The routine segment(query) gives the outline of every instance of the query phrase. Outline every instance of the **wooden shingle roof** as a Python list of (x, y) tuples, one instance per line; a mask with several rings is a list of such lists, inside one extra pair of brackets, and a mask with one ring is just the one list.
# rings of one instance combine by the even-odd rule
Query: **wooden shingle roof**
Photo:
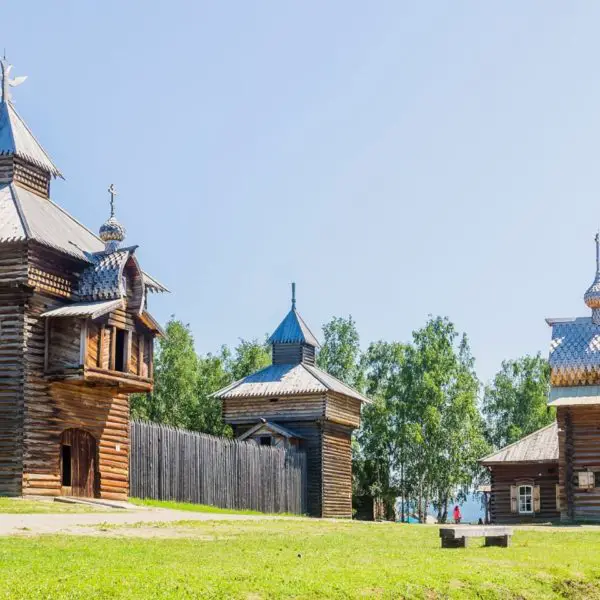
[(479, 462), (485, 466), (497, 464), (514, 463), (527, 463), (558, 462), (558, 427), (556, 422), (553, 423), (543, 428), (532, 433), (518, 441), (511, 444), (486, 457), (482, 458)]
[(331, 375), (315, 366), (304, 363), (297, 364), (274, 364), (231, 384), (215, 393), (215, 397), (222, 399), (249, 397), (276, 397), (289, 395), (308, 394), (334, 392), (368, 403), (370, 400), (352, 388)]
[(21, 117), (19, 116), (11, 102), (0, 102), (0, 155), (16, 156), (38, 167), (53, 177), (63, 177), (48, 154), (43, 148)]
[(319, 348), (320, 346), (318, 341), (308, 326), (304, 321), (296, 309), (292, 308), (268, 340), (269, 343), (274, 344), (303, 343)]

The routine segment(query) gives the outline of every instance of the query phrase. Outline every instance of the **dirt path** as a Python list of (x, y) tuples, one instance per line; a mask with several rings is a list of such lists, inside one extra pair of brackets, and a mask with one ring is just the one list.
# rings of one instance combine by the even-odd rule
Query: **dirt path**
[[(142, 523), (165, 523), (181, 521), (245, 521), (268, 520), (283, 518), (293, 519), (293, 517), (278, 517), (272, 516), (193, 512), (162, 509), (144, 509), (142, 510), (131, 510), (124, 512), (42, 514), (0, 514), (0, 536), (9, 535), (26, 534), (30, 535), (59, 533), (72, 534), (94, 534), (103, 525), (114, 526), (124, 526)], [(133, 531), (127, 527), (128, 532)]]

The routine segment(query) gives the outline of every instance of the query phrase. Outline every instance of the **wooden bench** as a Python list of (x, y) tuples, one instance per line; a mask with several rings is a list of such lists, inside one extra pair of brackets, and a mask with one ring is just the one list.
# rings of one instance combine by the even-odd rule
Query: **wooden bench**
[(467, 547), (469, 538), (480, 537), (485, 537), (485, 546), (492, 546), (509, 547), (513, 531), (512, 527), (490, 525), (486, 526), (466, 526), (445, 527), (441, 527), (439, 531), (442, 548), (462, 548)]

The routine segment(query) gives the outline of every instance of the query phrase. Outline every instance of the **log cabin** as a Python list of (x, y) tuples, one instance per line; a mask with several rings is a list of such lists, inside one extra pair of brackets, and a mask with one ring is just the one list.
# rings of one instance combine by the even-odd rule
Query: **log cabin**
[(14, 108), (9, 90), (25, 78), (10, 79), (11, 67), (4, 59), (0, 63), (1, 92), (0, 105), (0, 495), (68, 495), (124, 500), (128, 494), (129, 418), (129, 393), (152, 390), (153, 340), (162, 330), (147, 309), (147, 293), (168, 291), (140, 268), (135, 246), (121, 247), (126, 231), (114, 216), (114, 189), (111, 185), (111, 215), (96, 235), (50, 199), (50, 181), (63, 176)]
[(558, 520), (560, 516), (559, 510), (558, 445), (558, 430), (555, 422), (482, 459), (480, 463), (490, 471), (490, 486), (489, 515), (491, 522), (499, 524), (520, 522), (525, 523), (546, 522)]
[(316, 366), (316, 354), (319, 343), (296, 309), (295, 287), (292, 283), (292, 308), (269, 339), (272, 350), (272, 364), (265, 368), (218, 391), (215, 396), (221, 400), (224, 420), (231, 425), (237, 438), (253, 440), (262, 445), (293, 445), (307, 453), (308, 512), (312, 517), (352, 518), (352, 466), (351, 445), (352, 431), (360, 425), (361, 405), (370, 401), (357, 391)]
[[(542, 506), (547, 503), (539, 515), (541, 519), (550, 516), (552, 505), (551, 489), (553, 481), (555, 488), (554, 509), (562, 522), (589, 521), (600, 522), (600, 235), (595, 236), (596, 254), (596, 272), (594, 280), (584, 295), (584, 302), (591, 311), (591, 316), (572, 318), (551, 318), (546, 320), (552, 331), (549, 357), (550, 379), (549, 406), (556, 408), (556, 424), (525, 438), (514, 447), (536, 441), (536, 457), (545, 460), (520, 464), (517, 471), (517, 463), (497, 458), (509, 455), (515, 450), (508, 447), (480, 461), (492, 471), (492, 486), (491, 503), (496, 505), (496, 520), (504, 520), (508, 515), (507, 486), (522, 476), (536, 484), (535, 470), (538, 470)], [(549, 460), (557, 457), (556, 466)], [(527, 521), (532, 515), (525, 515)]]

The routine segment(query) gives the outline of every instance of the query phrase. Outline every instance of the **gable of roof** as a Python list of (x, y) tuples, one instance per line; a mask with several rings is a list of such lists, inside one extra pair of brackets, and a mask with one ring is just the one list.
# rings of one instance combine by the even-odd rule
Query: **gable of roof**
[(23, 120), (18, 114), (11, 102), (0, 102), (0, 155), (9, 155), (16, 156), (38, 167), (54, 177), (62, 177), (61, 173)]
[(264, 432), (270, 432), (287, 438), (288, 439), (305, 439), (300, 435), (282, 426), (272, 422), (267, 421), (263, 419), (263, 420), (241, 435), (236, 439), (242, 441), (256, 434)]
[(528, 435), (520, 440), (509, 445), (479, 460), (482, 465), (489, 465), (509, 463), (540, 462), (558, 462), (558, 427), (556, 421), (551, 424)]
[(272, 344), (279, 343), (283, 344), (290, 343), (304, 343), (319, 348), (320, 346), (318, 341), (295, 308), (292, 308), (267, 341)]
[(92, 300), (118, 298), (122, 297), (126, 291), (122, 289), (121, 278), (125, 265), (134, 252), (136, 247), (118, 249), (110, 253), (100, 252), (91, 256), (92, 265), (86, 268), (81, 275), (78, 287), (77, 294), (81, 299)]
[(229, 385), (215, 393), (215, 397), (222, 399), (249, 397), (274, 397), (290, 395), (335, 392), (369, 404), (370, 400), (346, 384), (318, 368), (304, 363), (298, 364), (274, 364)]
[(3, 218), (0, 224), (0, 242), (24, 241), (31, 240), (88, 262), (91, 262), (91, 254), (104, 251), (104, 243), (94, 234), (51, 200), (39, 196), (15, 184), (0, 184), (0, 214)]

